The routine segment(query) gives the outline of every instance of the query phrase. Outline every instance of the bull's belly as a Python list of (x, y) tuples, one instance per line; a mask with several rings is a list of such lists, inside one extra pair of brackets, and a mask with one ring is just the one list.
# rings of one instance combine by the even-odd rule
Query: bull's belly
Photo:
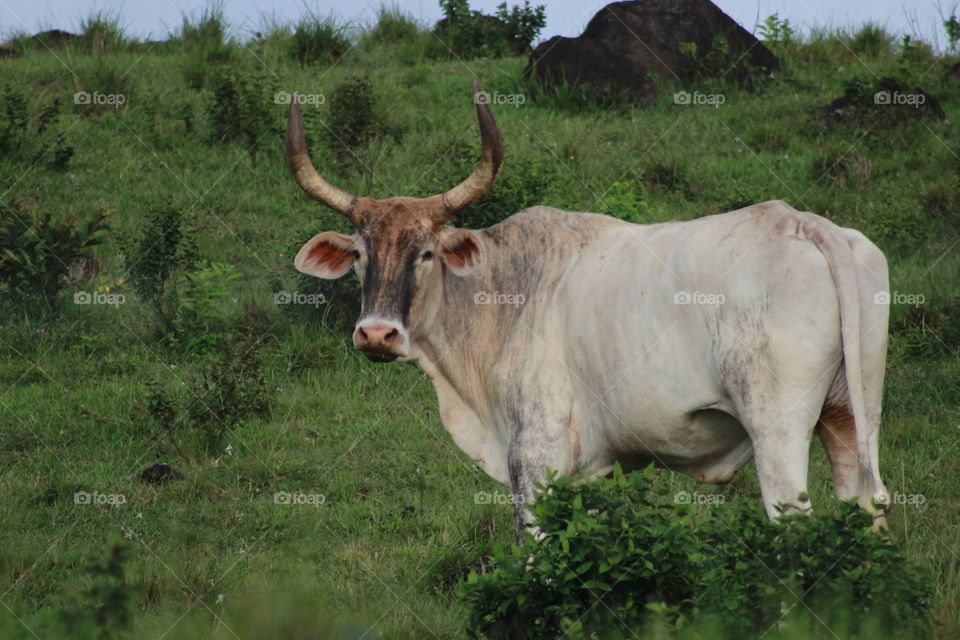
[(671, 420), (660, 421), (655, 425), (642, 421), (634, 425), (615, 425), (620, 437), (608, 438), (605, 444), (596, 448), (583, 470), (590, 476), (608, 475), (617, 461), (625, 471), (642, 468), (652, 463), (658, 467), (683, 473), (703, 482), (722, 484), (728, 483), (736, 471), (752, 457), (752, 446), (749, 436), (737, 419), (726, 412), (714, 409), (705, 409)]

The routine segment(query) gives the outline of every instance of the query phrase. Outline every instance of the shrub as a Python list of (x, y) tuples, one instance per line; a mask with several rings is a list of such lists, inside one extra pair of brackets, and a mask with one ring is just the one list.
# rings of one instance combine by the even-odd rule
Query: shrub
[(960, 21), (952, 14), (942, 22), (948, 39), (948, 49), (952, 52), (956, 52), (960, 41)]
[(347, 35), (345, 26), (337, 22), (334, 18), (318, 19), (314, 17), (303, 18), (297, 25), (291, 39), (291, 53), (294, 59), (303, 64), (310, 64), (320, 62), (334, 65), (351, 47), (351, 42)]
[(209, 86), (212, 70), (219, 65), (235, 61), (235, 45), (227, 34), (227, 27), (222, 6), (215, 4), (204, 9), (195, 21), (184, 14), (180, 31), (171, 39), (175, 42), (179, 42), (187, 55), (184, 73), (187, 84), (190, 88), (198, 90)]
[(509, 55), (524, 55), (546, 23), (544, 5), (530, 6), (529, 0), (525, 0), (523, 6), (508, 7), (505, 1), (499, 4), (494, 17), (469, 8), (469, 0), (439, 0), (445, 16), (435, 31), (441, 45), (435, 47), (433, 52), (436, 57), (455, 57), (463, 59), (482, 57), (499, 57)]
[(65, 601), (57, 611), (57, 625), (63, 635), (107, 640), (114, 638), (129, 637), (134, 615), (135, 590), (128, 582), (125, 569), (130, 557), (130, 544), (118, 536), (114, 536), (108, 554), (104, 560), (89, 562), (86, 567), (87, 579), (83, 581), (86, 588), (63, 597)]
[(617, 466), (612, 477), (575, 484), (570, 478), (550, 478), (533, 507), (537, 524), (546, 537), (537, 544), (527, 533), (524, 546), (494, 552), (495, 569), (480, 577), (473, 571), (461, 589), (469, 610), (468, 633), (489, 638), (627, 638), (646, 626), (658, 625), (679, 630), (692, 624), (709, 624), (735, 637), (761, 635), (784, 618), (788, 622), (808, 607), (816, 617), (831, 620), (853, 611), (858, 625), (865, 619), (884, 624), (906, 636), (924, 631), (922, 621), (929, 604), (929, 586), (921, 571), (907, 562), (899, 546), (868, 530), (873, 518), (851, 503), (842, 504), (836, 516), (784, 516), (779, 523), (769, 523), (753, 502), (742, 507), (731, 505), (701, 513), (682, 500), (669, 500), (667, 484), (656, 482), (652, 466), (642, 473), (624, 475)]
[(650, 222), (651, 209), (648, 203), (643, 199), (642, 188), (626, 182), (617, 181), (613, 183), (606, 191), (596, 206), (596, 211), (619, 218), (626, 221), (643, 224)]
[(275, 102), (277, 91), (276, 78), (267, 70), (250, 71), (235, 65), (228, 65), (219, 68), (214, 74), (212, 99), (207, 106), (207, 115), (213, 130), (213, 139), (219, 143), (238, 142), (245, 145), (247, 151), (255, 158), (262, 138), (270, 133), (279, 137), (281, 129), (278, 123)]
[(889, 53), (893, 50), (894, 38), (887, 33), (882, 26), (872, 23), (867, 23), (854, 33), (849, 39), (848, 45), (853, 52), (861, 56), (876, 57), (884, 53)]
[(189, 423), (206, 434), (209, 440), (215, 441), (226, 431), (248, 418), (267, 415), (272, 407), (272, 389), (267, 382), (259, 352), (260, 346), (252, 326), (248, 325), (235, 332), (233, 338), (222, 343), (219, 358), (199, 372), (190, 386), (196, 393), (196, 401), (191, 401), (188, 409)]
[(795, 42), (795, 32), (789, 23), (788, 18), (781, 19), (776, 12), (766, 18), (763, 23), (758, 26), (758, 33), (767, 46), (772, 49), (775, 53), (782, 55), (785, 49)]
[(705, 52), (699, 51), (696, 42), (682, 42), (678, 48), (681, 58), (679, 75), (682, 80), (700, 82), (728, 78), (749, 89), (756, 89), (762, 86), (768, 74), (766, 70), (751, 63), (748, 56), (730, 52), (728, 40), (723, 36), (715, 36), (712, 41), (710, 50)]
[(73, 218), (55, 222), (48, 212), (34, 213), (25, 208), (22, 201), (15, 200), (0, 210), (0, 280), (6, 285), (8, 300), (34, 310), (55, 310), (58, 306), (57, 296), (64, 287), (66, 278), (71, 269), (82, 260), (91, 257), (93, 248), (105, 242), (106, 216), (102, 211), (93, 212), (83, 223)]
[(169, 338), (172, 345), (179, 347), (186, 353), (201, 353), (219, 350), (232, 337), (227, 323), (232, 316), (229, 301), (236, 296), (230, 285), (242, 277), (231, 265), (219, 263), (207, 263), (196, 267), (185, 273), (183, 286), (178, 289), (177, 308), (172, 322), (173, 332)]
[(114, 52), (126, 46), (127, 42), (117, 15), (106, 11), (97, 11), (90, 16), (82, 20), (80, 25), (81, 33), (81, 41), (85, 47), (95, 54)]
[(0, 158), (15, 162), (26, 162), (32, 165), (40, 164), (61, 171), (66, 169), (74, 152), (73, 147), (66, 143), (64, 136), (56, 127), (60, 117), (60, 102), (55, 100), (49, 103), (35, 115), (31, 113), (29, 100), (22, 91), (6, 86), (0, 99)]
[(217, 358), (206, 357), (193, 369), (185, 369), (175, 377), (176, 384), (169, 388), (154, 381), (148, 385), (147, 395), (141, 409), (161, 432), (155, 439), (168, 439), (174, 450), (180, 455), (221, 449), (223, 435), (246, 419), (269, 415), (273, 405), (273, 388), (268, 384), (260, 356), (260, 345), (254, 333), (255, 328), (251, 323), (235, 327), (230, 339), (222, 342)]
[(362, 39), (367, 42), (395, 44), (419, 37), (422, 31), (420, 26), (414, 18), (404, 13), (398, 7), (391, 7), (381, 6), (378, 12), (376, 23), (362, 34)]
[(402, 128), (389, 123), (380, 107), (371, 82), (364, 77), (350, 77), (339, 84), (330, 97), (325, 130), (321, 134), (326, 145), (336, 156), (342, 168), (358, 165), (366, 177), (365, 192), (371, 192), (374, 168), (380, 151), (388, 140), (398, 144), (402, 137)]
[(181, 211), (170, 206), (149, 212), (146, 218), (146, 223), (139, 237), (124, 243), (132, 248), (124, 256), (124, 266), (134, 290), (140, 298), (148, 304), (159, 320), (163, 331), (167, 333), (174, 329), (173, 322), (177, 306), (175, 287), (177, 276), (190, 269), (196, 262), (196, 249), (194, 243), (186, 236), (184, 228), (185, 219)]
[[(79, 80), (79, 91), (74, 98), (74, 110), (78, 113), (89, 116), (102, 114), (109, 110), (115, 110), (128, 104), (133, 96), (135, 91), (134, 76), (129, 73), (129, 68), (117, 63), (112, 57), (98, 57), (91, 66), (84, 67), (78, 70)], [(105, 96), (104, 100), (92, 100), (93, 94), (99, 94)], [(87, 94), (86, 98), (82, 94)]]

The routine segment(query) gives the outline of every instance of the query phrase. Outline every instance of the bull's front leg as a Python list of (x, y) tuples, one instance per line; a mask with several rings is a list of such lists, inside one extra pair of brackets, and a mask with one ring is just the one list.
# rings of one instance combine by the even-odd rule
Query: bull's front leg
[(512, 436), (508, 451), (508, 466), (510, 485), (515, 511), (515, 524), (517, 532), (518, 544), (522, 544), (523, 538), (520, 532), (527, 531), (537, 540), (541, 539), (542, 533), (536, 525), (531, 507), (536, 499), (537, 486), (545, 481), (548, 468), (564, 475), (568, 474), (573, 470), (567, 435), (560, 426), (568, 421), (542, 421), (526, 422), (519, 423)]

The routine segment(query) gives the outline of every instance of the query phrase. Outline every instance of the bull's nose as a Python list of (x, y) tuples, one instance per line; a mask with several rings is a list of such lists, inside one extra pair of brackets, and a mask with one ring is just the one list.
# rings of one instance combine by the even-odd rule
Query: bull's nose
[(354, 334), (354, 345), (369, 357), (375, 360), (388, 361), (406, 355), (406, 334), (402, 327), (389, 322), (377, 321), (367, 321), (358, 324)]

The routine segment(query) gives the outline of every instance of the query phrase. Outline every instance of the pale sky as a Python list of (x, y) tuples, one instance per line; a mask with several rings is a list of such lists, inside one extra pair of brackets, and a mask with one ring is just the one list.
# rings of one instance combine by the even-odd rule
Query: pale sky
[[(939, 14), (949, 15), (960, 4), (959, 0), (716, 0), (715, 4), (752, 32), (757, 21), (775, 12), (788, 19), (796, 27), (807, 28), (815, 26), (855, 26), (870, 21), (883, 25), (890, 31), (901, 34), (921, 35), (925, 40), (941, 47), (946, 45)], [(184, 14), (196, 14), (210, 4), (208, 0), (23, 0), (0, 0), (0, 35), (5, 36), (16, 31), (32, 32), (48, 28), (59, 28), (76, 32), (81, 19), (97, 10), (105, 10), (119, 16), (128, 33), (136, 37), (161, 39), (178, 26)], [(273, 16), (283, 21), (292, 21), (309, 12), (323, 16), (334, 15), (343, 20), (362, 25), (371, 22), (381, 4), (397, 7), (429, 24), (442, 17), (438, 0), (289, 0), (273, 3), (254, 0), (223, 0), (221, 4), (235, 34), (245, 39), (258, 29), (265, 16)], [(534, 0), (530, 4), (546, 4), (548, 24), (541, 34), (542, 38), (558, 35), (578, 35), (589, 20), (608, 1), (556, 0)], [(491, 14), (500, 0), (470, 0), (470, 7)], [(521, 4), (521, 0), (509, 0), (508, 4)]]

